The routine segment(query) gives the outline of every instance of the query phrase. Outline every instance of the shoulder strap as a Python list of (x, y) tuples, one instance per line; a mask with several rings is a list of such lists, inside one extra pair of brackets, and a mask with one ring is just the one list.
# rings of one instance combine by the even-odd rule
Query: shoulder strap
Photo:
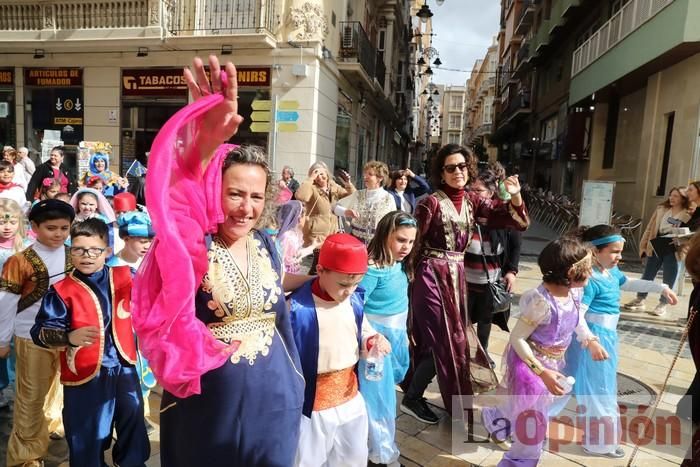
[(481, 257), (484, 268), (485, 273), (487, 277), (487, 282), (490, 283), (494, 282), (491, 278), (489, 274), (489, 271), (485, 256), (485, 252), (483, 246), (483, 241), (484, 241), (483, 237), (482, 232), (478, 223), (475, 223), (479, 237), (481, 253)]

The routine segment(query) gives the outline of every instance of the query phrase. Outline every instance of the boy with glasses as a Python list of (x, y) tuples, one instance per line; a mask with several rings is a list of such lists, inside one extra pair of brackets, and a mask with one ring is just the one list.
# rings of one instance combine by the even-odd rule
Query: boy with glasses
[(58, 200), (48, 199), (39, 202), (33, 206), (28, 216), (37, 242), (24, 250), (10, 257), (4, 265), (0, 282), (0, 358), (6, 358), (10, 350), (10, 341), (14, 337), (16, 357), (16, 391), (12, 432), (8, 441), (7, 456), (7, 465), (40, 466), (48, 448), (50, 432), (61, 432), (61, 388), (58, 378), (59, 359), (57, 350), (43, 349), (32, 342), (30, 332), (43, 299), (51, 284), (59, 281), (72, 267), (64, 242), (67, 238), (75, 215), (73, 208), (68, 204)]
[(34, 343), (45, 348), (60, 348), (61, 380), (64, 386), (64, 422), (71, 466), (105, 465), (104, 452), (110, 447), (113, 427), (116, 427), (117, 440), (111, 455), (116, 465), (144, 465), (151, 453), (144, 420), (143, 402), (136, 367), (136, 345), (130, 316), (131, 286), (131, 268), (127, 266), (106, 267), (105, 262), (111, 251), (108, 245), (108, 226), (100, 219), (92, 218), (72, 225), (70, 255), (76, 270), (52, 286), (44, 299), (31, 332)]

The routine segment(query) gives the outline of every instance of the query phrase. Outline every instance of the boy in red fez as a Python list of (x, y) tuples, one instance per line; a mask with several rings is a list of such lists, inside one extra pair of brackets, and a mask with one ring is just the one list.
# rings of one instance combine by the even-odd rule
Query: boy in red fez
[(357, 364), (361, 354), (375, 347), (383, 356), (391, 351), (390, 343), (372, 328), (363, 316), (364, 300), (363, 291), (357, 287), (367, 270), (368, 257), (366, 248), (362, 242), (347, 233), (328, 236), (320, 250), (318, 268), (318, 277), (309, 281), (290, 296), (290, 308), (292, 327), (306, 383), (299, 446), (296, 459), (296, 466), (342, 465), (363, 467), (367, 465), (368, 451), (368, 419), (364, 400), (358, 390)]
[(128, 192), (123, 192), (115, 195), (113, 199), (113, 208), (116, 216), (118, 217), (122, 214), (128, 212), (137, 210), (137, 206), (136, 197), (132, 193)]

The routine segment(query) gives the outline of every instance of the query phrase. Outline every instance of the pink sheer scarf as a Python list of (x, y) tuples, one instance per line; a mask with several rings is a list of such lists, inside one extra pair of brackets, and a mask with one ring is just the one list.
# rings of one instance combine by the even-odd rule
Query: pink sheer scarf
[(205, 113), (223, 101), (223, 94), (214, 94), (201, 99), (183, 108), (167, 121), (155, 138), (150, 155), (146, 180), (146, 198), (156, 237), (135, 278), (132, 299), (133, 324), (139, 339), (140, 347), (160, 384), (177, 397), (187, 397), (201, 392), (200, 376), (222, 365), (231, 353), (229, 347), (214, 338), (203, 322), (195, 316), (195, 294), (208, 268), (206, 234), (215, 232), (224, 218), (221, 206), (222, 163), (227, 153), (237, 146), (221, 145), (203, 174), (199, 149), (193, 145), (194, 137)]

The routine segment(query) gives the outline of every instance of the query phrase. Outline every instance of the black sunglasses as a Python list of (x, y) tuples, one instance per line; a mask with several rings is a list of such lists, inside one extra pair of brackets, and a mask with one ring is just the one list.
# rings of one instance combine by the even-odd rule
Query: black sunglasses
[(450, 164), (443, 166), (443, 170), (444, 170), (448, 173), (454, 173), (458, 168), (460, 171), (464, 171), (468, 166), (468, 164), (463, 162), (464, 163), (454, 164)]

